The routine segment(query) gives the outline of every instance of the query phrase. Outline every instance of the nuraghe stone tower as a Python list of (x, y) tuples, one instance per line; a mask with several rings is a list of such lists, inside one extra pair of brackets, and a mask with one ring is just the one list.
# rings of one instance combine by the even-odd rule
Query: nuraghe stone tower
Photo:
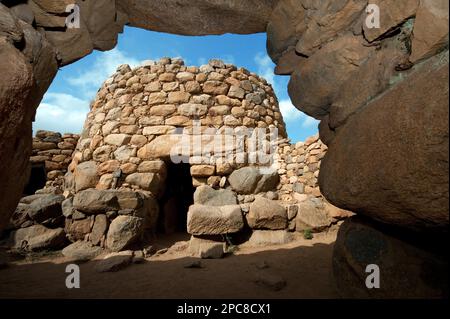
[[(67, 217), (66, 232), (75, 239), (89, 239), (93, 234), (80, 233), (73, 223), (79, 224), (86, 216), (95, 224), (101, 215), (101, 233), (94, 235), (93, 243), (115, 250), (124, 248), (149, 229), (173, 232), (182, 227), (201, 241), (201, 236), (227, 235), (240, 232), (247, 224), (254, 228), (275, 229), (287, 229), (287, 214), (283, 207), (270, 207), (266, 212), (245, 218), (247, 211), (240, 206), (248, 197), (276, 190), (279, 182), (278, 171), (273, 168), (277, 145), (286, 141), (285, 127), (273, 89), (267, 81), (245, 69), (214, 60), (200, 67), (187, 67), (181, 59), (164, 58), (157, 62), (150, 62), (133, 70), (127, 65), (121, 65), (99, 90), (87, 118), (66, 177), (66, 195), (73, 194), (72, 204), (74, 213), (83, 213), (81, 218)], [(130, 229), (128, 239), (122, 229)], [(114, 236), (115, 231), (121, 236)]]

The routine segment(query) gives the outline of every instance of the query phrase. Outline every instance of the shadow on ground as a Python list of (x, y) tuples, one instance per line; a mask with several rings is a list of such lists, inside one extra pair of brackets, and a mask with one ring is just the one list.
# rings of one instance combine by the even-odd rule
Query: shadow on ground
[[(286, 248), (249, 254), (232, 255), (220, 260), (201, 260), (203, 268), (197, 269), (183, 267), (195, 258), (184, 258), (162, 261), (148, 261), (142, 264), (134, 264), (118, 272), (112, 273), (97, 273), (94, 268), (96, 261), (80, 264), (81, 289), (67, 289), (65, 285), (66, 274), (65, 269), (67, 263), (56, 264), (49, 262), (19, 265), (13, 265), (0, 271), (0, 298), (259, 298), (337, 298), (332, 276), (332, 256), (333, 244), (316, 243), (311, 246), (304, 246), (287, 249)], [(276, 291), (256, 283), (257, 280), (265, 277), (272, 278), (282, 278), (287, 282), (283, 289)], [(260, 266), (267, 263), (267, 269)]]

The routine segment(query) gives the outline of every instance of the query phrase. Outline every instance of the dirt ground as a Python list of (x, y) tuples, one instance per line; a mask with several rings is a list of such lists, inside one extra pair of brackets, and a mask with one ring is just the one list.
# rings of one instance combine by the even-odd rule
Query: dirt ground
[[(289, 244), (257, 248), (243, 247), (233, 254), (222, 259), (210, 260), (201, 260), (202, 268), (185, 268), (185, 265), (197, 259), (187, 256), (185, 251), (175, 252), (170, 251), (157, 257), (151, 257), (141, 264), (133, 264), (119, 272), (99, 273), (94, 270), (96, 260), (80, 264), (81, 287), (77, 289), (68, 289), (65, 285), (67, 260), (60, 255), (42, 257), (34, 260), (22, 260), (13, 262), (6, 268), (0, 270), (0, 298), (181, 298), (253, 298), (257, 299), (272, 298), (337, 298), (332, 276), (332, 252), (337, 233), (333, 231), (328, 233), (318, 234), (311, 240), (297, 239)], [(262, 277), (285, 281), (286, 285), (282, 290), (276, 291), (258, 283)]]

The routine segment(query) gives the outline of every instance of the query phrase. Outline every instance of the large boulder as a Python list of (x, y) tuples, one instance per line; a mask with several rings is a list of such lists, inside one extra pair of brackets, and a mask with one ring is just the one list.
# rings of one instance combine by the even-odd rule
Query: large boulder
[(6, 226), (11, 215), (16, 207), (29, 176), (29, 158), (31, 154), (31, 148), (32, 120), (41, 96), (37, 96), (33, 90), (34, 86), (33, 70), (26, 57), (20, 51), (16, 49), (13, 43), (19, 44), (23, 37), (22, 31), (18, 26), (18, 21), (8, 11), (4, 5), (0, 3), (0, 73), (5, 80), (0, 81), (0, 174), (1, 178), (0, 185), (0, 206), (2, 210), (0, 217), (0, 230)]
[(236, 170), (229, 176), (228, 180), (233, 190), (240, 194), (250, 194), (270, 191), (275, 189), (279, 181), (279, 176), (277, 171), (263, 168), (251, 167), (246, 167)]
[(160, 176), (156, 173), (135, 173), (128, 175), (125, 180), (125, 182), (130, 184), (133, 185), (139, 186), (141, 189), (151, 191), (156, 196), (160, 192), (162, 185)]
[(35, 225), (28, 227), (19, 229), (11, 233), (9, 240), (9, 247), (16, 250), (29, 251), (49, 250), (61, 248), (65, 244), (66, 240), (65, 234), (63, 228), (51, 229), (47, 228), (41, 225)]
[(281, 245), (289, 243), (293, 238), (293, 234), (285, 230), (254, 230), (251, 235), (249, 239), (245, 244), (245, 246), (252, 246), (259, 247), (257, 246), (277, 245)]
[(76, 219), (71, 219), (69, 218), (65, 220), (65, 232), (69, 240), (74, 242), (81, 240), (86, 240), (91, 231), (94, 218), (94, 216), (90, 216), (86, 218)]
[(118, 271), (126, 267), (131, 264), (134, 255), (132, 250), (125, 251), (112, 253), (105, 256), (101, 260), (97, 261), (95, 266), (95, 270), (99, 272), (113, 272)]
[(28, 214), (31, 219), (38, 223), (41, 223), (49, 219), (56, 218), (62, 216), (62, 210), (61, 205), (65, 198), (63, 195), (56, 195), (51, 194), (44, 196), (40, 197), (33, 201), (28, 207)]
[(448, 48), (449, 34), (449, 30), (448, 26), (449, 22), (449, 2), (445, 0), (422, 0), (417, 11), (412, 40), (410, 61), (414, 63), (432, 56), (440, 51), (447, 46)]
[(207, 185), (203, 185), (198, 187), (194, 193), (194, 203), (196, 204), (212, 206), (216, 206), (233, 205), (237, 204), (237, 199), (236, 195), (233, 191), (226, 189), (221, 189), (217, 190)]
[(84, 162), (78, 165), (77, 166), (74, 173), (75, 188), (76, 192), (81, 191), (85, 189), (94, 188), (97, 184), (99, 180), (99, 177), (97, 173), (97, 166), (96, 162), (92, 161), (87, 161), (89, 162)]
[(106, 241), (106, 247), (112, 251), (120, 251), (130, 245), (134, 243), (140, 238), (143, 233), (144, 227), (144, 219), (142, 218), (131, 216), (117, 216), (111, 223), (107, 234)]
[(211, 239), (192, 236), (189, 242), (188, 250), (191, 255), (195, 257), (206, 259), (218, 259), (223, 257), (224, 253), (225, 245), (223, 242), (219, 242)]
[(415, 67), (403, 76), (407, 78), (394, 85), (385, 93), (367, 104), (365, 108), (351, 117), (343, 126), (338, 129), (325, 157), (322, 161), (319, 182), (322, 193), (332, 204), (386, 223), (423, 231), (448, 231), (449, 215), (449, 182), (448, 178), (449, 164), (449, 135), (448, 118), (449, 114), (448, 95), (448, 51)]
[(14, 229), (21, 228), (22, 225), (26, 225), (30, 223), (33, 223), (30, 218), (28, 214), (29, 209), (29, 205), (21, 203), (19, 203), (10, 220), (7, 229)]
[(246, 216), (247, 221), (249, 226), (254, 229), (266, 229), (279, 230), (286, 229), (287, 225), (287, 213), (285, 208), (274, 201), (265, 198), (257, 195), (254, 202), (250, 206), (249, 212)]
[[(337, 284), (337, 290), (344, 298), (441, 298), (448, 297), (448, 258), (445, 254), (447, 240), (443, 240), (440, 244), (434, 245), (433, 250), (437, 251), (441, 250), (441, 256), (420, 246), (428, 246), (428, 239), (424, 236), (420, 237), (415, 234), (406, 234), (396, 229), (390, 230), (373, 223), (369, 223), (358, 217), (353, 217), (345, 221), (340, 228), (334, 248), (333, 263), (334, 277)], [(379, 270), (379, 288), (369, 289), (366, 285), (366, 280), (371, 281), (368, 275), (375, 274), (373, 269), (366, 269), (370, 265), (376, 265)], [(410, 238), (406, 241), (398, 237), (399, 233), (404, 238)]]
[[(260, 32), (264, 32), (271, 12), (276, 0), (250, 0), (244, 1), (236, 0), (228, 1), (222, 0), (213, 2), (205, 0), (196, 1), (195, 4), (188, 0), (176, 1), (177, 0), (151, 1), (140, 0), (138, 1), (124, 0), (117, 3), (119, 10), (127, 14), (131, 25), (137, 27), (156, 31), (189, 35), (221, 34), (230, 32), (243, 34)], [(175, 15), (178, 18), (174, 20)]]
[(329, 215), (326, 209), (322, 200), (314, 198), (308, 198), (307, 200), (303, 201), (298, 204), (298, 209), (296, 217), (295, 216), (296, 231), (302, 232), (300, 231), (310, 230), (315, 232), (319, 232), (324, 230), (330, 226), (333, 222), (333, 218)]
[(89, 236), (89, 240), (93, 245), (97, 245), (101, 243), (105, 235), (109, 225), (109, 222), (107, 216), (103, 214), (100, 214), (95, 216), (95, 220), (90, 234)]
[(107, 211), (118, 210), (119, 206), (118, 200), (115, 192), (104, 190), (87, 189), (77, 193), (74, 197), (73, 202), (73, 206), (75, 209), (87, 214), (107, 213)]
[(154, 196), (139, 192), (120, 190), (106, 190), (88, 189), (75, 194), (73, 201), (73, 209), (89, 215), (94, 214), (105, 214), (111, 211), (116, 211), (121, 215), (132, 216), (142, 218), (145, 220), (145, 228), (153, 228), (157, 221), (159, 210), (158, 202)]
[(77, 241), (64, 248), (62, 251), (63, 255), (73, 261), (83, 261), (90, 260), (101, 254), (103, 250), (97, 246), (93, 246), (91, 243), (83, 241)]
[(234, 233), (238, 232), (244, 227), (244, 223), (240, 207), (239, 205), (230, 205), (218, 207), (201, 205), (191, 205), (188, 212), (187, 221), (187, 232), (193, 235), (214, 235)]

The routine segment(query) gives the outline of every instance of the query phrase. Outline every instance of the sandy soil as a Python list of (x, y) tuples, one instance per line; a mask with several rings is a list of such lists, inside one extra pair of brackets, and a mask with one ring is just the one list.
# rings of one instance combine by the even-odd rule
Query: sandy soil
[[(94, 270), (96, 260), (80, 264), (81, 280), (81, 289), (67, 289), (65, 285), (66, 274), (65, 269), (68, 262), (65, 258), (58, 255), (51, 257), (47, 256), (32, 260), (22, 260), (11, 263), (9, 267), (0, 270), (0, 298), (255, 298), (259, 299), (270, 298), (338, 298), (333, 282), (331, 265), (333, 245), (336, 237), (336, 232), (317, 234), (313, 240), (298, 239), (288, 244), (284, 245), (256, 248), (243, 247), (233, 254), (218, 260), (201, 260), (202, 268), (185, 268), (185, 265), (197, 259), (187, 256), (185, 251), (171, 251), (159, 256), (149, 258), (145, 263), (132, 265), (116, 273), (99, 273)], [(282, 278), (287, 284), (279, 292), (256, 283), (257, 278)], [(172, 238), (173, 242), (181, 238)], [(170, 240), (164, 243), (170, 245)]]

